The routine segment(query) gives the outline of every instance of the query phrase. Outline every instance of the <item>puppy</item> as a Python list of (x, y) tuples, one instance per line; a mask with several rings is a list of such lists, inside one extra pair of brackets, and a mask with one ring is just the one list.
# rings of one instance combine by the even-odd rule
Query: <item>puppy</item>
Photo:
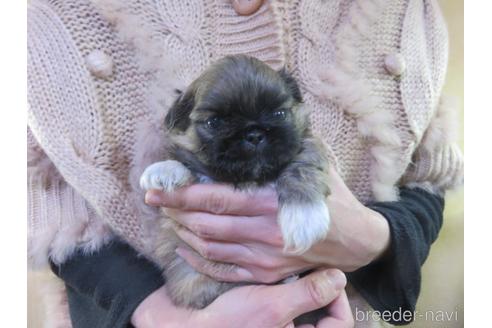
[[(169, 151), (170, 159), (150, 165), (141, 176), (140, 185), (145, 190), (158, 189), (168, 192), (192, 183), (210, 181), (230, 184), (240, 189), (249, 189), (269, 184), (274, 185), (278, 194), (278, 221), (282, 234), (286, 252), (300, 254), (325, 237), (329, 229), (330, 218), (325, 200), (330, 191), (327, 182), (328, 158), (322, 143), (311, 134), (306, 107), (303, 103), (300, 90), (295, 80), (284, 70), (276, 71), (260, 61), (250, 57), (240, 55), (226, 57), (213, 64), (184, 91), (180, 94), (165, 118), (165, 125), (171, 145)], [(164, 260), (164, 273), (169, 294), (177, 305), (195, 308), (203, 308), (213, 301), (217, 296), (238, 284), (219, 282), (195, 271), (183, 260), (175, 254), (176, 245), (184, 243), (175, 235), (176, 223), (167, 218), (162, 220), (160, 244), (156, 253)], [(232, 265), (215, 262), (216, 270), (230, 270)]]

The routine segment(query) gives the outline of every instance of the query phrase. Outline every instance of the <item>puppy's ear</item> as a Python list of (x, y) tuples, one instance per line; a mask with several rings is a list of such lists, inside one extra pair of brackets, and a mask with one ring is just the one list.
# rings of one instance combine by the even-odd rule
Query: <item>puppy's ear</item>
[(194, 106), (194, 97), (193, 92), (188, 92), (184, 93), (178, 90), (177, 91), (179, 95), (169, 110), (165, 118), (165, 125), (168, 130), (176, 129), (181, 131), (185, 131), (189, 126), (191, 122), (190, 117), (191, 112)]
[(295, 100), (299, 102), (303, 102), (302, 94), (301, 92), (298, 84), (294, 77), (289, 73), (285, 67), (278, 72), (286, 84), (288, 88)]

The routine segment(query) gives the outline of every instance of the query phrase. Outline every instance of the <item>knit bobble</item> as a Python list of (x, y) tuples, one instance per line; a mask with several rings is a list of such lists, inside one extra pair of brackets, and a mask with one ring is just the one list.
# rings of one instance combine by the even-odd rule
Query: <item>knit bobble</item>
[(385, 68), (389, 73), (395, 76), (400, 76), (404, 72), (406, 68), (406, 64), (404, 59), (402, 55), (400, 54), (394, 53), (396, 54), (391, 54), (387, 55), (384, 62)]
[(101, 78), (107, 79), (112, 75), (113, 71), (113, 63), (111, 57), (107, 55), (107, 54), (100, 50), (95, 50), (88, 54), (86, 58), (86, 63), (89, 70), (94, 76)]
[(264, 2), (261, 0), (234, 0), (233, 2), (232, 0), (232, 5), (237, 14), (240, 15), (246, 16), (247, 15), (251, 15), (257, 11), (261, 6)]

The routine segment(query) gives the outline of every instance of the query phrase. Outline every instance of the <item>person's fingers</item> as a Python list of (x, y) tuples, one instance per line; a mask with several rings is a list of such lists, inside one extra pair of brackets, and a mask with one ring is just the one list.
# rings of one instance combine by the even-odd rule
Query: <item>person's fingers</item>
[(268, 288), (268, 302), (274, 305), (276, 310), (283, 314), (282, 318), (286, 324), (300, 315), (317, 309), (325, 306), (334, 300), (338, 296), (345, 286), (347, 281), (343, 272), (337, 269), (327, 269), (329, 270), (317, 271), (292, 283), (270, 286)]
[(148, 205), (180, 209), (190, 211), (200, 211), (218, 214), (245, 215), (258, 215), (277, 212), (277, 196), (273, 188), (269, 187), (260, 189), (253, 193), (244, 191), (240, 191), (230, 186), (215, 184), (197, 184), (181, 188), (171, 193), (166, 193), (156, 190), (150, 190), (146, 193), (145, 200)]
[(252, 252), (246, 247), (240, 244), (232, 243), (227, 243), (204, 239), (197, 236), (187, 229), (185, 228), (176, 229), (176, 232), (181, 239), (204, 258), (211, 261), (241, 264), (246, 263), (250, 263), (253, 256)]
[(327, 308), (328, 316), (320, 321), (317, 326), (319, 328), (350, 328), (354, 327), (354, 321), (353, 316), (348, 300), (345, 290), (343, 290), (337, 298), (333, 302), (329, 304)]
[(244, 217), (236, 217), (225, 215), (217, 215), (204, 212), (183, 211), (169, 208), (170, 209), (165, 209), (165, 213), (174, 220), (191, 231), (196, 235), (202, 238), (226, 241), (231, 241), (242, 242), (245, 232), (250, 230), (251, 223)]
[(224, 241), (237, 242), (260, 241), (274, 246), (283, 247), (283, 240), (279, 229), (275, 219), (260, 216), (256, 217), (251, 217), (220, 215), (212, 214), (205, 212), (181, 211), (181, 210), (167, 208), (165, 211), (168, 216), (190, 230), (196, 235), (202, 238)]
[(330, 304), (329, 303), (328, 309), (330, 316), (331, 317), (336, 318), (341, 320), (345, 320), (348, 318), (352, 318), (352, 313), (351, 309), (346, 292), (344, 289), (341, 294)]
[(254, 282), (254, 278), (252, 273), (245, 269), (235, 265), (226, 264), (209, 261), (187, 249), (183, 248), (176, 249), (176, 253), (192, 266), (195, 270), (219, 281), (228, 282)]
[[(186, 229), (182, 228), (175, 231), (186, 244), (192, 248), (195, 252), (189, 251), (183, 247), (177, 248), (177, 253), (197, 271), (222, 281), (235, 282), (258, 282), (267, 284), (277, 282), (285, 278), (306, 270), (307, 268), (306, 263), (297, 259), (277, 256), (271, 256), (265, 253), (256, 253), (246, 246), (240, 244), (230, 243), (225, 243), (212, 240), (205, 240), (198, 237)], [(233, 270), (219, 271), (214, 266), (210, 266), (210, 262), (218, 262), (236, 265)]]

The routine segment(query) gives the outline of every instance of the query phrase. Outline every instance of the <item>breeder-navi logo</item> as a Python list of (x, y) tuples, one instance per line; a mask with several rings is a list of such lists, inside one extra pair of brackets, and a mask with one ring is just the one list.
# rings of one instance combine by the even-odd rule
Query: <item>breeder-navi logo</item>
[(400, 307), (397, 311), (386, 311), (366, 310), (362, 311), (357, 308), (355, 310), (355, 321), (392, 321), (405, 322), (410, 323), (413, 318), (416, 322), (420, 320), (433, 322), (458, 321), (458, 310), (450, 312), (446, 311), (424, 311), (426, 312), (404, 310)]

